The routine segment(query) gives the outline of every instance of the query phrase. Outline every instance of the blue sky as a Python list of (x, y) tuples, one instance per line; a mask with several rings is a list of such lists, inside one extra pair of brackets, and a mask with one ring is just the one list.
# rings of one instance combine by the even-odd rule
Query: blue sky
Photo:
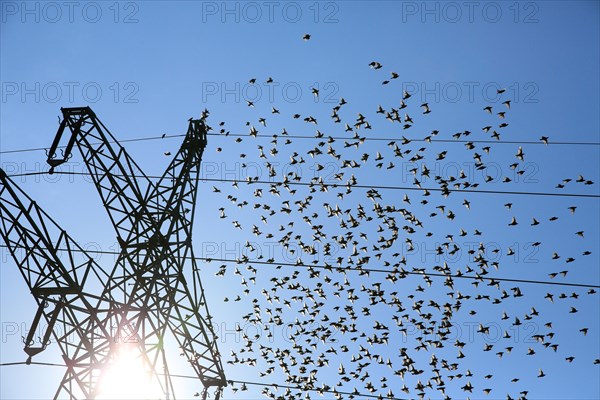
[[(56, 132), (61, 107), (90, 106), (118, 139), (186, 133), (188, 119), (207, 108), (216, 131), (221, 120), (230, 133), (248, 134), (247, 120), (263, 134), (282, 133), (313, 136), (317, 128), (327, 135), (352, 137), (328, 117), (342, 96), (348, 103), (340, 114), (350, 125), (361, 112), (374, 127), (359, 134), (376, 138), (423, 138), (436, 128), (442, 140), (469, 129), (474, 140), (488, 139), (480, 128), (500, 121), (481, 110), (488, 105), (505, 112), (508, 125), (501, 133), (504, 141), (536, 141), (547, 135), (551, 141), (600, 142), (599, 2), (428, 2), (382, 1), (306, 2), (75, 2), (72, 9), (59, 2), (1, 2), (0, 68), (1, 91), (0, 151), (49, 146)], [(473, 372), (474, 398), (504, 398), (529, 389), (529, 398), (600, 398), (596, 360), (600, 355), (598, 295), (585, 295), (587, 290), (521, 284), (525, 297), (507, 299), (501, 306), (471, 299), (453, 318), (469, 356), (459, 364)], [(505, 195), (458, 194), (446, 199), (434, 193), (428, 205), (419, 206), (420, 192), (407, 191), (413, 211), (426, 222), (425, 230), (413, 235), (416, 250), (407, 252), (402, 231), (396, 251), (406, 255), (411, 267), (430, 268), (447, 261), (453, 270), (470, 263), (465, 249), (481, 242), (501, 248), (500, 268), (493, 276), (547, 281), (549, 273), (569, 269), (562, 281), (599, 284), (599, 199)], [(562, 192), (598, 195), (599, 146), (523, 145), (522, 176), (510, 169), (519, 145), (492, 145), (485, 174), (512, 178), (512, 183), (484, 182), (485, 175), (473, 168), (472, 153), (462, 144), (412, 142), (406, 149), (425, 147), (428, 168), (447, 177), (463, 169), (481, 189), (561, 193), (555, 187), (562, 179), (583, 176), (596, 184), (588, 186), (570, 181)], [(308, 242), (312, 233), (299, 214), (275, 215), (266, 226), (249, 206), (240, 209), (226, 199), (227, 193), (253, 203), (254, 186), (207, 182), (200, 185), (193, 238), (197, 256), (234, 259), (241, 252), (254, 259), (259, 251), (285, 263), (297, 259), (272, 241), (252, 234), (253, 223), (276, 236), (279, 225), (295, 221), (294, 232)], [(91, 249), (115, 250), (115, 236), (93, 186), (81, 176), (40, 176), (15, 179), (17, 183), (76, 239)], [(247, 297), (231, 264), (224, 278), (213, 276), (220, 264), (206, 263), (201, 266), (210, 307), (220, 331), (244, 324), (242, 316), (252, 311), (251, 298), (259, 298), (262, 307), (270, 307), (260, 292), (273, 286), (269, 278), (293, 273), (293, 268), (261, 269)], [(1, 285), (2, 363), (25, 360), (20, 337), (34, 318), (34, 303), (5, 248), (2, 252)], [(355, 174), (360, 184), (411, 186), (414, 176), (407, 170), (421, 165), (395, 159), (396, 169), (376, 169), (371, 158), (367, 167), (349, 172), (325, 155), (297, 167), (288, 165), (293, 152), (304, 153), (316, 145), (311, 139), (284, 145), (280, 137), (277, 157), (269, 157), (279, 175), (296, 170), (308, 181), (314, 175), (315, 162), (325, 166), (326, 180), (336, 173)], [(268, 181), (268, 172), (255, 146), (271, 149), (268, 139), (245, 139), (238, 144), (230, 137), (210, 137), (203, 161), (203, 175), (208, 178), (244, 179), (251, 174)], [(53, 393), (62, 373), (60, 368), (15, 366), (0, 368), (1, 398), (44, 398)], [(477, 334), (468, 338), (469, 327), (488, 323), (508, 331), (515, 316), (523, 317), (533, 306), (541, 313), (526, 330), (512, 336), (513, 353), (499, 360), (494, 351), (483, 353), (484, 340)], [(170, 161), (163, 153), (177, 151), (181, 138), (124, 144), (147, 174), (161, 174)], [(46, 170), (44, 152), (0, 153), (1, 168), (13, 174)], [(376, 114), (377, 106), (398, 107), (404, 90), (412, 92), (408, 110), (416, 123), (407, 131)], [(315, 194), (310, 211), (325, 215), (322, 203), (339, 204), (341, 208), (372, 205), (357, 189), (340, 202), (333, 191)], [(278, 370), (264, 379), (258, 373), (267, 368), (225, 364), (228, 379), (284, 383), (285, 376)], [(334, 145), (345, 158), (382, 152), (385, 166), (393, 159), (386, 141), (367, 141), (359, 150), (343, 149), (343, 140)], [(385, 286), (388, 292), (397, 291), (407, 307), (413, 302), (405, 297), (424, 281), (413, 277)], [(460, 256), (440, 258), (431, 253), (451, 233), (463, 249)], [(546, 333), (545, 323), (552, 321), (557, 353), (529, 341), (531, 334)], [(338, 364), (350, 362), (340, 353), (319, 374), (319, 383), (335, 384)], [(266, 185), (263, 202), (279, 210), (282, 200), (293, 202), (310, 194), (300, 186), (296, 195), (270, 196)], [(387, 308), (374, 307), (372, 316), (359, 320), (358, 326), (369, 334), (373, 320), (391, 322)], [(416, 296), (425, 300), (450, 301), (440, 281)], [(230, 333), (218, 339), (222, 354), (238, 352), (245, 344)], [(464, 294), (499, 294), (493, 289), (461, 281), (454, 288)], [(400, 347), (415, 348), (416, 334), (405, 340), (395, 336), (388, 347), (390, 357)], [(357, 289), (385, 279), (381, 276), (347, 275)], [(190, 398), (200, 387), (186, 380), (177, 381), (179, 398)], [(259, 343), (284, 348), (291, 344), (275, 326), (274, 342), (262, 335)], [(381, 191), (387, 203), (406, 208), (403, 191)], [(455, 220), (427, 217), (441, 203), (458, 214)], [(464, 379), (447, 382), (447, 393), (454, 398), (464, 397)], [(245, 393), (226, 392), (226, 398), (260, 398), (261, 386)], [(328, 236), (345, 233), (332, 219), (321, 219)], [(544, 295), (579, 292), (580, 298), (549, 302)], [(78, 172), (86, 170), (78, 153), (63, 169)], [(60, 354), (51, 346), (37, 361), (60, 362)], [(351, 249), (337, 249), (333, 258), (319, 253), (319, 263), (350, 255)], [(334, 306), (348, 303), (329, 294), (325, 310), (335, 316)], [(374, 365), (369, 370), (373, 382), (390, 373)], [(292, 118), (294, 113), (319, 119), (317, 127)], [(420, 366), (427, 366), (431, 351), (413, 353)], [(439, 349), (438, 358), (454, 359), (457, 348)], [(397, 378), (387, 383), (399, 397), (403, 383)], [(310, 288), (317, 283), (303, 271), (298, 280)], [(374, 243), (377, 225), (362, 228)], [(187, 373), (176, 354), (171, 361), (182, 374)], [(285, 314), (286, 322), (300, 318), (293, 308)], [(432, 113), (424, 116), (418, 106), (427, 101)], [(412, 388), (421, 377), (406, 376), (406, 385)], [(114, 260), (105, 254), (98, 262), (109, 267)], [(436, 162), (436, 154), (447, 149), (448, 158)], [(239, 294), (248, 301), (222, 302), (225, 296), (232, 300)], [(382, 86), (393, 70), (400, 77)], [(384, 65), (379, 71), (368, 67), (373, 60)], [(513, 215), (519, 220), (519, 227), (507, 227)], [(246, 241), (254, 242), (257, 253), (244, 248)], [(218, 207), (226, 207), (227, 219), (219, 218)], [(562, 261), (571, 255), (577, 260), (565, 267)], [(536, 356), (525, 356), (528, 347), (536, 347)], [(363, 384), (351, 382), (341, 390), (350, 390)], [(529, 226), (532, 216), (543, 223), (536, 227)], [(242, 230), (233, 228), (232, 219), (240, 220)], [(461, 205), (465, 198), (472, 203), (471, 211)], [(483, 238), (471, 235), (475, 228), (484, 232)], [(561, 261), (551, 261), (553, 251), (561, 255)], [(509, 247), (518, 252), (514, 257), (505, 255)], [(310, 91), (316, 86), (321, 92), (317, 99)], [(488, 387), (494, 389), (488, 397), (480, 391)], [(535, 378), (541, 367), (548, 377)], [(578, 331), (585, 326), (590, 328), (586, 337)], [(267, 127), (260, 125), (257, 118), (266, 117)], [(559, 218), (554, 225), (547, 222), (552, 215)], [(563, 359), (570, 355), (576, 356), (572, 364)], [(432, 390), (428, 395), (439, 399), (440, 393)], [(584, 229), (584, 240), (573, 233)], [(510, 98), (510, 110), (500, 103)], [(498, 341), (495, 348), (507, 346), (506, 341)], [(460, 227), (470, 234), (459, 238)], [(505, 310), (512, 319), (499, 319)], [(566, 208), (577, 205), (574, 216)], [(569, 315), (570, 305), (580, 311)], [(541, 241), (539, 251), (530, 245)], [(495, 89), (507, 89), (500, 97)], [(501, 287), (510, 293), (511, 283)], [(513, 202), (510, 212), (503, 204)]]

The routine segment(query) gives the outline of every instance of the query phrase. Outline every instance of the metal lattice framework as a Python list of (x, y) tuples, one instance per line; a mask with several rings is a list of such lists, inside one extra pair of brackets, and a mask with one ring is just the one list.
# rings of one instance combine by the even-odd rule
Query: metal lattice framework
[[(167, 398), (174, 392), (169, 375), (164, 345), (165, 334), (170, 333), (178, 343), (181, 351), (204, 386), (203, 395), (206, 399), (208, 387), (216, 387), (216, 400), (227, 384), (192, 247), (192, 229), (201, 159), (206, 143), (206, 127), (202, 119), (190, 119), (187, 133), (181, 147), (159, 181), (151, 182), (135, 162), (88, 107), (62, 109), (63, 119), (47, 158), (52, 170), (70, 158), (72, 147), (77, 145), (117, 234), (120, 251), (113, 269), (103, 269), (46, 213), (0, 169), (0, 233), (10, 251), (38, 306), (24, 349), (29, 359), (45, 349), (53, 336), (61, 350), (67, 369), (54, 398), (91, 399), (97, 396), (109, 365), (114, 362), (124, 344), (132, 348), (158, 381)], [(35, 343), (33, 335), (43, 317), (49, 326), (39, 343)], [(57, 153), (65, 131), (71, 134), (60, 158)]]

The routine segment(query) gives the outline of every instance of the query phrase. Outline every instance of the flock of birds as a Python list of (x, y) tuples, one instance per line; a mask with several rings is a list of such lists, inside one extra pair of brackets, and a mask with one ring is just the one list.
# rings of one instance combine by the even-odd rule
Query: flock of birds
[[(291, 114), (292, 123), (314, 130), (314, 139), (297, 140), (284, 128), (271, 136), (267, 147), (260, 132), (276, 125), (283, 115), (274, 105), (269, 113), (246, 122), (248, 137), (236, 137), (229, 145), (215, 149), (247, 166), (250, 161), (264, 164), (268, 176), (246, 176), (225, 189), (225, 185), (212, 186), (219, 205), (218, 216), (232, 230), (231, 237), (246, 237), (241, 253), (234, 264), (222, 264), (215, 274), (220, 277), (238, 277), (241, 287), (223, 299), (238, 311), (244, 309), (243, 320), (235, 326), (242, 342), (220, 344), (225, 363), (239, 376), (241, 370), (265, 383), (262, 394), (273, 399), (309, 398), (315, 394), (353, 399), (365, 394), (382, 399), (464, 396), (526, 399), (530, 391), (522, 383), (545, 378), (544, 364), (553, 356), (566, 363), (600, 364), (598, 354), (577, 356), (564, 349), (558, 339), (566, 334), (550, 318), (579, 313), (577, 302), (580, 297), (598, 295), (595, 289), (549, 292), (532, 305), (522, 301), (538, 295), (535, 290), (498, 280), (519, 248), (489, 246), (484, 231), (470, 215), (473, 209), (481, 211), (484, 197), (465, 198), (462, 190), (511, 182), (524, 174), (525, 150), (519, 145), (514, 151), (505, 173), (500, 181), (485, 173), (488, 160), (497, 150), (508, 124), (511, 108), (510, 98), (482, 108), (489, 119), (480, 132), (460, 131), (451, 136), (465, 144), (456, 151), (434, 151), (439, 130), (420, 136), (414, 132), (436, 111), (427, 103), (414, 103), (410, 93), (403, 92), (396, 106), (375, 106), (371, 113), (357, 113), (356, 118), (348, 118), (350, 103), (343, 98), (330, 110), (330, 120), (324, 121), (315, 115)], [(489, 224), (525, 237), (540, 235), (537, 225), (552, 229), (566, 241), (581, 240), (543, 261), (549, 279), (564, 279), (575, 261), (592, 254), (583, 229), (565, 233), (559, 222), (580, 216), (576, 203), (550, 211), (539, 209), (525, 221), (515, 213), (527, 212), (527, 207), (507, 202)], [(475, 160), (473, 173), (442, 174), (432, 166), (454, 155)], [(409, 165), (411, 190), (389, 191), (368, 185), (376, 176), (397, 182), (400, 166)], [(379, 123), (392, 124), (388, 131), (401, 131), (399, 138), (381, 146), (366, 133)], [(422, 243), (435, 243), (436, 262), (422, 261), (415, 252)], [(569, 185), (594, 185), (581, 175), (562, 179), (555, 188), (562, 189)], [(566, 326), (582, 341), (594, 336), (589, 326)], [(456, 333), (470, 321), (479, 321), (473, 328), (474, 337)], [(281, 253), (266, 253), (259, 243), (275, 243)], [(232, 383), (233, 392), (249, 391), (248, 384)], [(218, 132), (224, 137), (231, 135), (224, 122), (219, 122)], [(542, 353), (534, 371), (528, 370), (529, 360)], [(480, 244), (466, 250), (460, 241), (470, 239)], [(501, 371), (492, 359), (515, 364)], [(393, 71), (381, 84), (388, 85), (400, 76)], [(368, 65), (376, 72), (384, 67), (375, 60)], [(455, 262), (447, 261), (461, 251), (467, 256)], [(534, 332), (524, 336), (524, 326), (535, 326)], [(531, 248), (543, 248), (543, 242), (534, 240)], [(334, 139), (333, 130), (348, 139)], [(550, 139), (543, 135), (539, 140), (546, 145)], [(291, 168), (282, 170), (282, 159)], [(250, 100), (245, 106), (258, 110)]]

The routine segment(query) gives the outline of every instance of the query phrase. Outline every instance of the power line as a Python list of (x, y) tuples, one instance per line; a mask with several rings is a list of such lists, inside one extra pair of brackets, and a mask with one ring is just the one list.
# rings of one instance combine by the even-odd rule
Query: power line
[[(600, 142), (573, 142), (559, 141), (546, 143), (541, 141), (511, 141), (489, 140), (472, 140), (450, 139), (435, 139), (411, 138), (410, 142), (452, 143), (463, 144), (467, 143), (480, 144), (517, 144), (540, 145), (570, 145), (593, 146), (600, 146)], [(268, 138), (272, 139), (277, 138), (310, 139), (326, 140), (330, 138), (336, 140), (349, 140), (354, 138), (349, 136), (345, 137), (324, 135), (322, 137), (299, 135), (284, 135), (280, 134), (264, 135), (257, 135), (251, 137), (264, 138)], [(383, 138), (371, 137), (364, 137), (365, 141), (385, 141), (389, 142), (402, 140), (402, 138), (394, 137)], [(250, 134), (228, 134), (208, 133), (208, 135), (225, 137), (229, 136), (234, 137), (250, 137)]]
[(357, 392), (346, 392), (330, 390), (319, 389), (313, 388), (304, 388), (287, 385), (275, 384), (268, 384), (257, 382), (246, 381), (228, 380), (228, 382), (233, 383), (237, 383), (241, 384), (280, 388), (288, 388), (297, 390), (302, 391), (315, 391), (321, 393), (328, 393), (344, 395), (351, 395), (356, 396), (360, 398), (374, 398), (379, 399), (381, 398), (389, 400), (405, 400), (407, 399), (388, 396), (380, 395), (366, 394)]
[[(600, 285), (549, 281), (530, 280), (511, 278), (503, 278), (465, 275), (459, 274), (449, 274), (429, 272), (422, 272), (399, 270), (394, 270), (370, 268), (336, 267), (328, 265), (316, 264), (311, 265), (299, 263), (283, 263), (253, 260), (243, 260), (222, 258), (204, 257), (185, 257), (185, 259), (209, 262), (222, 262), (240, 264), (251, 264), (266, 265), (278, 267), (278, 266), (321, 269), (343, 271), (367, 272), (392, 274), (394, 273), (401, 274), (449, 278), (477, 280), (486, 280), (492, 282), (498, 282), (503, 281), (517, 283), (542, 284), (560, 286), (590, 288), (600, 288)], [(66, 251), (95, 254), (120, 255), (121, 253), (113, 251), (94, 250), (64, 249), (54, 249), (58, 251)], [(0, 244), (0, 247), (9, 248), (9, 246)], [(26, 248), (23, 246), (16, 246), (19, 248)]]
[[(354, 185), (350, 185), (351, 188), (370, 189), (395, 190), (431, 191), (444, 192), (464, 192), (471, 193), (494, 194), (527, 195), (545, 196), (574, 197), (600, 198), (600, 195), (565, 193), (557, 193), (545, 192), (507, 191), (485, 190), (463, 189), (449, 189), (445, 190), (440, 188), (427, 188), (423, 187), (419, 188), (415, 187), (392, 186), (372, 185), (362, 185), (356, 184)], [(315, 186), (320, 186), (320, 183), (294, 182), (273, 182), (256, 180), (251, 182), (241, 181), (251, 184), (259, 183), (260, 184), (275, 184), (279, 186), (286, 185)], [(201, 178), (200, 181), (228, 182), (235, 183), (239, 183), (240, 181), (229, 179), (205, 178)], [(348, 186), (344, 184), (337, 184), (324, 184), (325, 186), (333, 188), (343, 188)]]
[(0, 366), (5, 366), (26, 365), (32, 365), (49, 366), (66, 367), (66, 365), (62, 364), (53, 363), (41, 362), (33, 362), (35, 361), (28, 362), (24, 361), (22, 362), (18, 362), (0, 363)]
[[(427, 272), (405, 271), (397, 271), (384, 269), (366, 268), (336, 267), (316, 264), (312, 265), (292, 263), (271, 263), (264, 261), (255, 261), (249, 260), (242, 263), (253, 264), (285, 266), (294, 267), (315, 268), (319, 269), (353, 271), (361, 272), (361, 271), (392, 274), (393, 273), (413, 275), (464, 279), (496, 281), (502, 281), (522, 283), (542, 284), (577, 287), (596, 288), (600, 288), (600, 285), (593, 285), (574, 283), (566, 283), (547, 281), (530, 280), (507, 278), (491, 278), (480, 276), (474, 276), (458, 274), (450, 274)], [(237, 260), (210, 258), (205, 258), (204, 261), (234, 262), (241, 263)]]
[[(549, 140), (547, 144), (540, 141), (505, 141), (483, 140), (438, 139), (428, 139), (416, 138), (409, 141), (414, 142), (449, 143), (466, 144), (464, 143), (483, 144), (501, 144), (559, 146), (600, 146), (600, 142), (575, 142), (559, 141), (553, 142)], [(322, 137), (303, 135), (281, 135), (283, 134), (261, 135), (256, 134), (255, 138), (264, 139), (284, 138), (297, 139), (306, 139), (321, 140), (325, 139), (342, 140), (348, 140), (353, 137), (327, 136)], [(112, 144), (117, 143), (126, 143), (148, 141), (184, 137), (186, 134), (173, 134), (175, 135), (153, 136), (119, 140), (119, 142), (112, 141), (107, 142)], [(47, 147), (39, 147), (37, 148), (28, 148), (0, 151), (0, 154), (8, 154), (47, 150)], [(207, 133), (207, 135), (218, 137), (241, 137), (250, 138), (250, 134), (231, 134)], [(401, 138), (393, 137), (383, 138), (369, 137), (365, 137), (365, 141), (384, 141), (388, 142), (401, 140)], [(63, 148), (66, 146), (60, 146), (57, 148)]]
[[(333, 183), (328, 184), (301, 182), (283, 182), (256, 180), (242, 180), (218, 178), (199, 178), (198, 180), (204, 182), (223, 182), (236, 183), (259, 184), (264, 184), (280, 186), (290, 185), (316, 187), (323, 185), (328, 188), (345, 188), (349, 187), (363, 189), (400, 190), (446, 192), (490, 194), (524, 195), (535, 196), (566, 197), (593, 198), (600, 198), (600, 195), (590, 194), (564, 193), (542, 192), (514, 191), (488, 190), (462, 189), (444, 189), (440, 188), (395, 186), (391, 185), (386, 186), (382, 185), (365, 185), (353, 184), (353, 185)], [(91, 176), (90, 172), (58, 171), (54, 171), (54, 174), (69, 175)], [(9, 175), (10, 178), (37, 175), (42, 175), (49, 174), (48, 170), (40, 172), (33, 172)], [(132, 178), (139, 178), (160, 179), (163, 177), (154, 175), (138, 176), (133, 175)], [(112, 175), (116, 177), (126, 177), (122, 175)]]
[[(360, 398), (383, 398), (387, 400), (407, 400), (403, 398), (392, 397), (381, 395), (366, 394), (357, 392), (348, 392), (329, 390), (320, 389), (314, 388), (305, 388), (284, 384), (268, 383), (264, 383), (248, 381), (233, 380), (227, 379), (229, 384), (237, 383), (238, 384), (253, 385), (265, 387), (292, 389), (305, 392), (306, 391), (314, 391), (322, 393), (328, 393), (344, 395), (350, 395), (357, 396)], [(170, 374), (171, 377), (181, 378), (188, 379), (197, 379), (197, 377), (192, 376), (188, 375), (174, 374)]]
[[(108, 141), (107, 143), (113, 144), (118, 143), (138, 142), (172, 138), (181, 137), (185, 137), (185, 134), (179, 134), (175, 135), (156, 136), (150, 137), (144, 137), (128, 139), (124, 139), (119, 141)], [(27, 152), (38, 151), (44, 151), (49, 149), (49, 147), (40, 147), (36, 148), (29, 148), (0, 151), (0, 154), (6, 154)], [(64, 148), (67, 146), (57, 146), (57, 148)], [(101, 143), (93, 143), (94, 146)], [(212, 135), (219, 135), (217, 134), (209, 134)]]
[[(364, 398), (380, 398), (379, 395), (366, 394), (355, 392), (348, 392), (310, 388), (305, 388), (283, 384), (269, 383), (271, 384), (257, 382), (236, 380), (229, 379), (226, 381), (230, 384), (238, 383), (237, 384), (251, 385), (267, 387), (292, 389), (305, 392), (308, 391), (313, 391), (321, 393), (328, 393), (344, 395), (352, 395)], [(0, 363), (0, 367), (6, 366), (25, 365), (56, 366), (54, 367), (66, 367), (66, 365), (56, 363), (34, 362), (33, 361), (29, 363), (25, 362), (20, 362)], [(170, 374), (171, 377), (199, 380), (197, 376), (177, 374)], [(407, 400), (403, 398), (384, 396), (385, 399), (390, 400)], [(163, 375), (162, 373), (157, 375)]]

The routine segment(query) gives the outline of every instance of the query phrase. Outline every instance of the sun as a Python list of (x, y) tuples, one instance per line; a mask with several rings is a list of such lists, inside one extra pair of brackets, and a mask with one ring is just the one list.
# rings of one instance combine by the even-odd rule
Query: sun
[(101, 378), (97, 400), (110, 400), (159, 399), (164, 397), (156, 376), (147, 365), (146, 367), (143, 361), (139, 354), (139, 350), (129, 347), (123, 346), (119, 351), (114, 362), (105, 371)]

